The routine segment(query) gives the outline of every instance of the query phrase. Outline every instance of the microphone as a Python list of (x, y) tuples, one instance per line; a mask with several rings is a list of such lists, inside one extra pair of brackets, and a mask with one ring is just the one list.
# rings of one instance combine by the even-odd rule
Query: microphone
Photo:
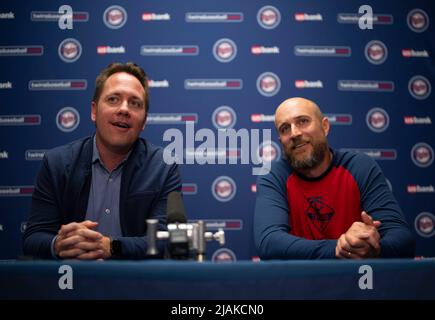
[(182, 198), (181, 193), (176, 191), (174, 191), (168, 194), (167, 203), (167, 224), (182, 223), (186, 223), (187, 221), (186, 217), (186, 213)]
[(170, 258), (175, 259), (188, 259), (189, 255), (189, 239), (185, 225), (186, 221), (187, 223), (185, 208), (182, 199), (181, 192), (173, 192), (169, 193), (167, 201), (167, 219), (169, 234), (168, 253)]

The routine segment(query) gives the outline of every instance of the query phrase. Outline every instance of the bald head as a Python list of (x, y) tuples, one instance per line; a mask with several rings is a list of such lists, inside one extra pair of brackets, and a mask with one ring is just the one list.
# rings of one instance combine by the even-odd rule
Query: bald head
[(278, 130), (280, 125), (284, 120), (290, 116), (298, 114), (299, 115), (306, 115), (317, 118), (320, 122), (325, 117), (316, 103), (310, 100), (304, 98), (298, 97), (294, 97), (296, 98), (291, 98), (284, 101), (280, 104), (276, 110), (275, 115), (275, 125)]
[(329, 148), (327, 138), (329, 131), (329, 120), (322, 113), (316, 103), (306, 99), (297, 97), (286, 100), (280, 104), (275, 113), (275, 123), (285, 156), (292, 168), (306, 176), (315, 177), (320, 176), (327, 168), (332, 158)]

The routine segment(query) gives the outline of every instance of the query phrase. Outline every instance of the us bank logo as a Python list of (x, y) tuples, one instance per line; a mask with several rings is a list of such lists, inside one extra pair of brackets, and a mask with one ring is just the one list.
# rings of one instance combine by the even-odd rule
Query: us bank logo
[(365, 48), (364, 52), (367, 59), (370, 63), (377, 65), (381, 64), (386, 61), (388, 54), (388, 50), (385, 44), (382, 42), (378, 40), (373, 40), (368, 43)]
[(418, 144), (414, 145), (411, 151), (411, 158), (415, 165), (416, 165), (423, 168), (430, 166), (433, 162), (434, 158), (434, 152), (431, 146), (425, 143), (416, 143)]
[(435, 227), (434, 229), (435, 222), (435, 218), (433, 214), (429, 212), (420, 212), (415, 219), (415, 229), (420, 236), (427, 238), (431, 237), (435, 235)]
[(57, 126), (61, 131), (66, 132), (71, 132), (75, 130), (78, 126), (80, 121), (80, 116), (78, 112), (75, 108), (70, 107), (66, 107), (61, 109), (58, 113), (56, 117), (56, 122)]
[(224, 38), (217, 41), (216, 42), (213, 47), (213, 54), (214, 56), (219, 62), (226, 63), (231, 61), (236, 57), (237, 53), (237, 47), (235, 43), (230, 39)]
[(430, 22), (429, 18), (425, 11), (424, 11), (420, 9), (413, 9), (408, 13), (407, 20), (408, 27), (413, 31), (417, 33), (421, 33), (425, 31), (429, 26), (429, 22)]
[(279, 92), (281, 84), (280, 81), (279, 77), (274, 73), (270, 72), (265, 72), (260, 75), (257, 79), (256, 86), (257, 84), (257, 89), (261, 95), (265, 96), (266, 97), (270, 97), (275, 95)]
[(236, 122), (237, 118), (235, 111), (230, 107), (228, 106), (220, 106), (213, 112), (212, 117), (212, 121), (214, 126), (218, 129), (228, 129), (233, 128)]
[(431, 93), (431, 85), (428, 79), (420, 75), (419, 75), (412, 77), (409, 81), (408, 85), (408, 89), (410, 93), (415, 99), (422, 100), (427, 98)]
[(390, 122), (388, 113), (383, 109), (381, 108), (374, 108), (370, 110), (369, 110), (366, 116), (366, 121), (368, 128), (374, 132), (379, 133), (385, 131), (388, 127)]
[(213, 181), (212, 188), (212, 193), (216, 200), (220, 201), (221, 202), (227, 202), (233, 199), (236, 193), (236, 185), (233, 179), (227, 176), (221, 176), (217, 178)]
[(82, 47), (79, 41), (75, 39), (71, 38), (69, 38), (64, 40), (59, 44), (58, 51), (59, 56), (63, 61), (67, 63), (71, 63), (77, 61), (80, 57), (82, 53)]
[(257, 16), (257, 20), (260, 26), (264, 28), (265, 29), (272, 29), (276, 28), (279, 24), (281, 20), (281, 17), (280, 13), (278, 9), (272, 6), (264, 6), (258, 11)]
[(104, 12), (103, 16), (103, 20), (106, 26), (111, 29), (117, 29), (122, 28), (125, 24), (127, 20), (127, 13), (126, 11), (123, 7), (116, 5), (107, 8)]

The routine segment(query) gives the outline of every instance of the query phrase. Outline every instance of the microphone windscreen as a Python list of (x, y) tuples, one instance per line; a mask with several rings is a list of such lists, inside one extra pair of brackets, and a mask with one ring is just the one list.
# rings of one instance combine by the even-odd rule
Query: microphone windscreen
[(168, 194), (167, 203), (167, 222), (168, 224), (175, 223), (186, 223), (187, 221), (186, 214), (182, 198), (181, 193), (176, 191), (174, 191)]

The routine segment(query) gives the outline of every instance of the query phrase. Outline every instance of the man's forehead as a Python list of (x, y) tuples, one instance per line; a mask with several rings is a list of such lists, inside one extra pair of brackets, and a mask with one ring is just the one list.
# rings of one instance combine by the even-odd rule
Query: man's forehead
[(287, 110), (285, 109), (278, 110), (276, 114), (276, 120), (277, 124), (285, 123), (286, 122), (290, 122), (298, 118), (304, 117), (308, 117), (310, 118), (314, 117), (314, 112), (309, 111), (309, 110), (298, 108), (292, 108)]
[(138, 79), (132, 75), (124, 72), (120, 72), (111, 75), (106, 81), (103, 90), (106, 94), (110, 92), (111, 93), (115, 92), (120, 93), (127, 91), (132, 93), (137, 90), (141, 95), (145, 94), (145, 91)]

